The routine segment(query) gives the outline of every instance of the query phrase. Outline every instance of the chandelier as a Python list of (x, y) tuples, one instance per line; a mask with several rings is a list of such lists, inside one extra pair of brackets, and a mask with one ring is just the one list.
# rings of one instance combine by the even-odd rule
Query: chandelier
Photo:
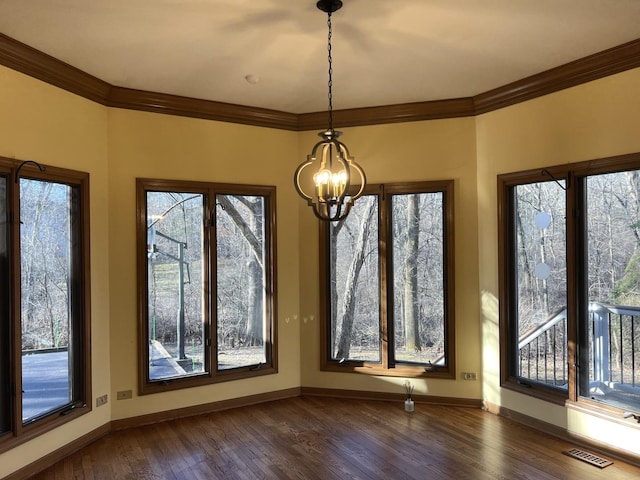
[(332, 81), (332, 27), (331, 18), (333, 13), (342, 7), (342, 1), (336, 0), (319, 0), (316, 5), (319, 10), (327, 13), (328, 37), (328, 128), (318, 134), (322, 139), (314, 145), (306, 161), (299, 165), (294, 174), (294, 184), (299, 195), (307, 201), (308, 205), (312, 207), (314, 213), (320, 220), (329, 221), (338, 221), (344, 219), (348, 214), (355, 201), (363, 194), (366, 183), (365, 173), (350, 155), (346, 145), (338, 140), (342, 133), (333, 129)]

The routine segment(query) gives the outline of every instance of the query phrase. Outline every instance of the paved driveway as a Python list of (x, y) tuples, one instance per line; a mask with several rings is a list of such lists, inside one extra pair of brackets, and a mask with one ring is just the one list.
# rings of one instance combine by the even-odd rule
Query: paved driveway
[(38, 416), (70, 402), (70, 382), (68, 364), (68, 351), (63, 351), (50, 352), (22, 355), (23, 375), (23, 422)]

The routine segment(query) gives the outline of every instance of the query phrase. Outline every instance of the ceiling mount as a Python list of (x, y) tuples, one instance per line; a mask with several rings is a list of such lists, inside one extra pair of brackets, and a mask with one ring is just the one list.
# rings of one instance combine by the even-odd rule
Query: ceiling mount
[(343, 6), (343, 2), (339, 0), (319, 0), (316, 5), (318, 9), (326, 13), (332, 13), (337, 11)]

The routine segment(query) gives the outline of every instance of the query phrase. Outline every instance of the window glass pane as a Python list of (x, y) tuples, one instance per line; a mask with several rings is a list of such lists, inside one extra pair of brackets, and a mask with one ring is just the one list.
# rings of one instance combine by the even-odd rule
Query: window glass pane
[(640, 170), (591, 176), (587, 178), (587, 245), (589, 321), (587, 326), (589, 357), (588, 382), (579, 382), (582, 387), (581, 394), (612, 405), (635, 410), (640, 409), (640, 350), (640, 321)]
[[(7, 178), (0, 175), (0, 385), (9, 385), (9, 347), (10, 343), (9, 328), (9, 284), (8, 229), (7, 198)], [(0, 393), (0, 433), (10, 430), (11, 425), (10, 420), (10, 408), (8, 395)]]
[(566, 197), (563, 182), (548, 181), (514, 186), (513, 239), (513, 262), (516, 267), (514, 282), (517, 293), (515, 306), (517, 317), (515, 354), (515, 374), (520, 377), (560, 388), (567, 388), (567, 356), (566, 323), (567, 290), (566, 269)]
[(148, 328), (149, 342), (148, 352), (149, 368), (149, 379), (153, 380), (197, 374), (205, 371), (204, 340), (204, 265), (203, 261), (204, 235), (204, 195), (181, 192), (159, 192), (147, 191), (146, 197), (147, 241)]
[(222, 370), (267, 363), (267, 346), (265, 339), (267, 335), (268, 315), (266, 309), (266, 268), (268, 261), (266, 254), (266, 241), (265, 222), (268, 222), (266, 199), (260, 196), (232, 195), (216, 195), (216, 231), (217, 319), (218, 369)]
[(394, 303), (394, 333), (395, 361), (402, 362), (444, 365), (445, 355), (445, 297), (444, 272), (445, 264), (443, 198), (442, 192), (393, 195), (392, 200), (392, 234), (393, 254), (392, 279)]
[(71, 302), (71, 186), (38, 180), (20, 179), (20, 241), (21, 263), (21, 310), (23, 421), (28, 421), (71, 402), (74, 396), (73, 385)]
[(381, 362), (380, 315), (380, 278), (378, 252), (378, 200), (376, 196), (363, 196), (354, 205), (348, 216), (342, 222), (331, 223), (329, 229), (331, 318), (330, 330), (330, 358), (340, 360), (355, 360)]

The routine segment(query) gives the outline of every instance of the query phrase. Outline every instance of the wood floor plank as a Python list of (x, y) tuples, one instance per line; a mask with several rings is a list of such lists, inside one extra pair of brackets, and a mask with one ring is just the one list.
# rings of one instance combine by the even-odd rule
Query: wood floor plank
[(532, 479), (539, 480), (598, 480), (611, 479), (630, 480), (640, 478), (640, 469), (616, 460), (610, 467), (599, 469), (561, 453), (575, 446), (570, 443), (478, 409), (418, 404), (414, 413), (405, 413), (401, 402), (383, 402), (317, 397), (298, 397), (114, 432), (58, 462), (32, 478), (36, 480), (79, 479), (106, 480), (120, 479), (167, 480), (221, 479), (228, 480), (283, 479), (324, 480), (329, 479), (390, 480), (496, 480)]

